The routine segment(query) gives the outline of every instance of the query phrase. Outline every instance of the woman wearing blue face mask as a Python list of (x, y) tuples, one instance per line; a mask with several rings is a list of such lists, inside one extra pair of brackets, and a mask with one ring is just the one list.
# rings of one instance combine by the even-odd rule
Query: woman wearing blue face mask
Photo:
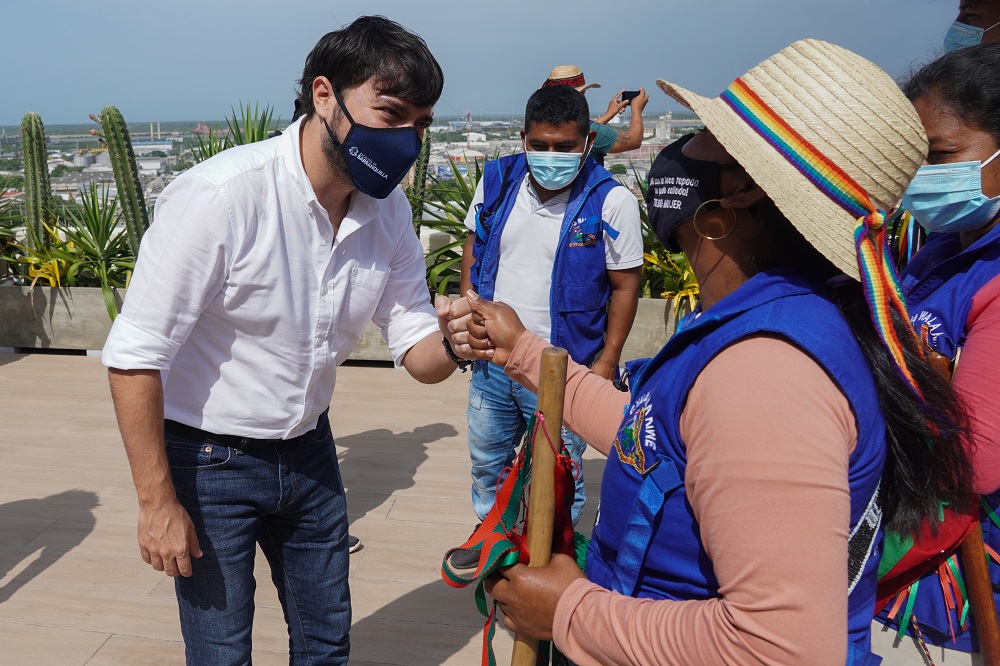
[[(996, 516), (1000, 500), (1000, 380), (1000, 224), (1000, 51), (1000, 44), (987, 44), (950, 53), (920, 70), (904, 88), (924, 124), (929, 141), (927, 164), (919, 169), (903, 197), (902, 204), (929, 233), (928, 241), (903, 272), (902, 284), (913, 323), (930, 356), (949, 368), (955, 390), (971, 414), (972, 490), (984, 496), (980, 523), (987, 547), (1000, 551), (1000, 522)], [(974, 630), (963, 624), (964, 596), (956, 562), (951, 560), (920, 580), (908, 592), (914, 599), (911, 607), (904, 596), (880, 615), (880, 619), (898, 630), (901, 621), (914, 638), (902, 640), (894, 651), (887, 649), (894, 632), (882, 633), (885, 653), (895, 664), (920, 650), (920, 640), (967, 653), (978, 651)], [(995, 552), (990, 552), (990, 571), (995, 590), (1000, 577)], [(945, 663), (970, 663), (954, 655), (946, 655)], [(887, 620), (894, 605), (898, 607), (895, 619)]]

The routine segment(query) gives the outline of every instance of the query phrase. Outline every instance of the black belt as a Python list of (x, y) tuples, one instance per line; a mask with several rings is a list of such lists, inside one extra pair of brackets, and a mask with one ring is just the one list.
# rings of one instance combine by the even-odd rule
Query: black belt
[(260, 439), (231, 435), (224, 435), (211, 433), (167, 418), (164, 422), (164, 428), (166, 432), (185, 438), (203, 441), (211, 440), (217, 443), (236, 448), (248, 446), (270, 445), (297, 440), (300, 436), (289, 440), (275, 439)]

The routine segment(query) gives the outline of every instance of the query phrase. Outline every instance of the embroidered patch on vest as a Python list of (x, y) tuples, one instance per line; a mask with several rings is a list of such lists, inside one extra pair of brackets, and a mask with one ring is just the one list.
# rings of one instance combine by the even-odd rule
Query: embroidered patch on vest
[(596, 233), (592, 233), (590, 229), (584, 229), (583, 226), (587, 222), (587, 218), (578, 218), (571, 223), (569, 231), (569, 247), (589, 247), (597, 245), (597, 237)]
[(614, 446), (621, 461), (631, 466), (640, 474), (645, 474), (645, 453), (643, 445), (644, 436), (651, 448), (655, 449), (655, 432), (653, 424), (652, 409), (650, 402), (650, 394), (646, 393), (634, 400), (631, 406), (632, 419), (621, 428), (614, 442)]

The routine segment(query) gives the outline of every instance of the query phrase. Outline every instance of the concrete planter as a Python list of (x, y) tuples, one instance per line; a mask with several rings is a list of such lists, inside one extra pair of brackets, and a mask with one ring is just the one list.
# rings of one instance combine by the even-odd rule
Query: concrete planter
[[(638, 305), (637, 312), (632, 329), (624, 347), (621, 362), (640, 358), (651, 357), (657, 353), (677, 327), (673, 312), (673, 300), (640, 298)], [(370, 322), (349, 359), (355, 360), (378, 361), (392, 361), (383, 339), (380, 330)]]
[(98, 350), (102, 348), (109, 332), (111, 325), (101, 289), (84, 287), (58, 288), (39, 286), (32, 288), (23, 286), (3, 285), (0, 289), (0, 347), (83, 350)]
[[(100, 289), (82, 287), (60, 288), (1, 285), (0, 290), (0, 347), (34, 349), (101, 350), (110, 331), (111, 325)], [(652, 299), (639, 299), (636, 318), (622, 354), (622, 362), (655, 355), (675, 329), (672, 300)], [(370, 322), (349, 359), (361, 361), (392, 361), (379, 329)]]

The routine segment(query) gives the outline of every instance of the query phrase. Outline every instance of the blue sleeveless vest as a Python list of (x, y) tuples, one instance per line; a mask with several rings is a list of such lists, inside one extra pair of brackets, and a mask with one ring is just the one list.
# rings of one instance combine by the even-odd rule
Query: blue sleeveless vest
[[(966, 340), (967, 322), (973, 299), (982, 288), (1000, 275), (1000, 225), (962, 251), (958, 234), (930, 234), (927, 242), (906, 268), (902, 276), (902, 285), (913, 324), (918, 334), (928, 347), (954, 361)], [(933, 572), (919, 580), (913, 609), (925, 638), (931, 643), (966, 652), (978, 652), (978, 645), (970, 631), (961, 629), (960, 617), (947, 608), (937, 574)], [(980, 522), (985, 543), (1000, 552), (1000, 530), (983, 511)], [(1000, 595), (997, 591), (1000, 580), (1000, 567), (988, 557), (990, 577), (994, 587), (994, 598), (1000, 607)], [(996, 513), (1000, 507), (1000, 491), (984, 498)], [(878, 619), (885, 621), (886, 612), (882, 612)], [(953, 628), (956, 642), (951, 642)]]
[[(780, 269), (759, 273), (696, 320), (690, 319), (654, 358), (637, 362), (632, 375), (632, 398), (603, 475), (599, 515), (587, 556), (586, 575), (592, 581), (630, 596), (682, 600), (717, 598), (719, 594), (713, 568), (700, 540), (700, 528), (687, 501), (684, 483), (686, 448), (679, 431), (679, 421), (691, 387), (703, 368), (728, 344), (758, 333), (780, 334), (804, 350), (832, 376), (849, 401), (857, 420), (858, 441), (849, 463), (852, 532), (860, 522), (879, 485), (886, 456), (885, 431), (872, 374), (854, 336), (835, 304), (825, 294), (825, 286), (790, 270)], [(881, 554), (882, 530), (873, 526), (872, 548), (849, 595), (849, 664), (877, 664), (880, 660), (870, 653), (870, 625), (874, 608), (878, 561)]]
[[(603, 204), (609, 191), (619, 185), (608, 171), (588, 157), (573, 186), (564, 216), (552, 271), (552, 286), (550, 294), (551, 344), (566, 348), (575, 361), (589, 366), (603, 347), (610, 287), (606, 271), (604, 232), (614, 240), (619, 233), (602, 219)], [(525, 154), (521, 153), (486, 163), (482, 179), (484, 199), (476, 214), (477, 227), (473, 248), (474, 261), (470, 273), (473, 288), (485, 299), (493, 299), (500, 258), (500, 240), (522, 182), (528, 172)]]

